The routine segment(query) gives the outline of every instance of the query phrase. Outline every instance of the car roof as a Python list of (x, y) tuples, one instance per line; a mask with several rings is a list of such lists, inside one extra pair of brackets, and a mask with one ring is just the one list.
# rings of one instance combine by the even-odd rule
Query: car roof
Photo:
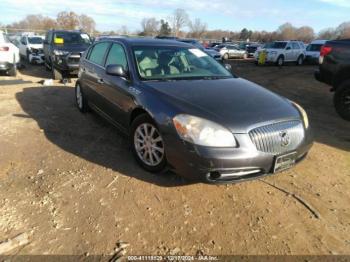
[(170, 46), (189, 47), (193, 47), (192, 45), (176, 40), (159, 39), (151, 38), (128, 38), (112, 37), (107, 39), (107, 38), (101, 41), (105, 40), (116, 41), (124, 43), (125, 45), (134, 46)]
[(315, 40), (310, 43), (312, 44), (324, 44), (329, 40)]

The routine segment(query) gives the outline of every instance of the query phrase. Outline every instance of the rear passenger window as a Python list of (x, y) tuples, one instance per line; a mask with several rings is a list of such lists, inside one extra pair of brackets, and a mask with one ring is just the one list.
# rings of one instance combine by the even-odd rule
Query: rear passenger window
[(122, 46), (114, 43), (111, 48), (108, 55), (106, 62), (106, 66), (114, 64), (115, 65), (119, 65), (123, 66), (124, 69), (127, 69), (128, 65), (127, 64), (127, 60), (126, 55)]
[(104, 43), (99, 43), (95, 45), (90, 53), (88, 60), (96, 64), (103, 66), (104, 62), (104, 57), (107, 49), (109, 45), (109, 43), (107, 42), (102, 42)]

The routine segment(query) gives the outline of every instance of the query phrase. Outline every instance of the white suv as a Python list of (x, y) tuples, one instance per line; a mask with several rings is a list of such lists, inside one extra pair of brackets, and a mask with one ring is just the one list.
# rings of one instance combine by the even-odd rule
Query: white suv
[(261, 49), (257, 50), (254, 55), (256, 61), (258, 61), (260, 56), (261, 52), (266, 51), (266, 63), (274, 63), (277, 65), (282, 66), (286, 62), (296, 62), (297, 65), (302, 65), (306, 56), (305, 44), (300, 41), (276, 41), (271, 43), (267, 44)]
[(19, 48), (20, 54), (22, 57), (26, 58), (29, 63), (35, 63), (40, 64), (44, 63), (43, 42), (43, 38), (42, 36), (34, 35), (23, 35), (20, 40)]
[(8, 73), (11, 76), (16, 76), (17, 70), (17, 65), (18, 65), (20, 61), (19, 50), (16, 46), (9, 41), (5, 33), (1, 31), (0, 32), (0, 71)]

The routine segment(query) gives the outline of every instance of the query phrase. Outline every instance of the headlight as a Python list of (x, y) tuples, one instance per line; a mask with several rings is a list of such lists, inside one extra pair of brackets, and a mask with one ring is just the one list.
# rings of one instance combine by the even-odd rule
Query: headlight
[(293, 105), (297, 108), (302, 116), (305, 128), (307, 129), (309, 126), (309, 122), (308, 117), (306, 112), (301, 106), (296, 103), (291, 101)]
[(58, 50), (53, 50), (53, 54), (57, 56), (63, 56), (69, 54), (69, 52), (68, 51)]
[(189, 115), (181, 114), (173, 117), (173, 122), (178, 133), (181, 138), (191, 143), (198, 145), (212, 147), (237, 147), (236, 141), (232, 133), (228, 130), (220, 125), (210, 121), (197, 117)]

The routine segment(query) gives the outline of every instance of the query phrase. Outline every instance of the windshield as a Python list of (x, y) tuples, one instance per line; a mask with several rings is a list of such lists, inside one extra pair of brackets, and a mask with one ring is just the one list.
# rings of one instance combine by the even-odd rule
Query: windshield
[(199, 49), (195, 48), (159, 46), (161, 47), (142, 46), (133, 48), (138, 72), (142, 80), (172, 80), (195, 79), (206, 79), (229, 78), (233, 77), (231, 73), (225, 69), (222, 65), (217, 62), (211, 57)]
[(265, 45), (265, 48), (278, 49), (283, 49), (287, 46), (287, 42), (272, 42), (274, 43), (269, 43)]
[(43, 43), (43, 39), (40, 37), (28, 37), (28, 40), (29, 44), (41, 44)]
[(308, 51), (315, 52), (320, 52), (322, 45), (323, 44), (311, 44), (309, 45), (308, 46), (306, 50)]
[[(54, 36), (54, 40), (58, 39), (60, 40), (56, 42), (58, 43), (63, 44), (91, 44), (91, 41), (90, 36), (84, 33), (72, 32), (56, 32)], [(63, 42), (62, 40), (63, 38)]]

